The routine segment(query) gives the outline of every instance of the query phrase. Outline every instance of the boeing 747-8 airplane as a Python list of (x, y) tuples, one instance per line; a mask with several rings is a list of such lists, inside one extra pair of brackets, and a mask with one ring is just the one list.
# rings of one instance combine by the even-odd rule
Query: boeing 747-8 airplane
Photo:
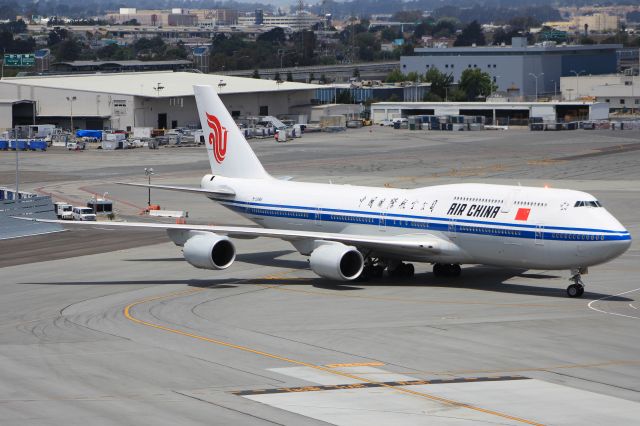
[(401, 189), (295, 182), (275, 179), (266, 172), (214, 90), (208, 86), (194, 86), (196, 100), (211, 165), (212, 173), (203, 177), (199, 188), (134, 184), (129, 185), (200, 193), (258, 224), (261, 228), (247, 227), (136, 223), (126, 222), (97, 225), (155, 228), (166, 229), (173, 242), (182, 247), (185, 259), (194, 267), (214, 270), (228, 268), (235, 260), (236, 250), (231, 238), (272, 237), (289, 241), (300, 253), (309, 257), (310, 267), (317, 275), (334, 280), (347, 281), (381, 275), (385, 269), (393, 276), (411, 276), (414, 272), (413, 262), (432, 263), (434, 275), (458, 276), (461, 272), (460, 264), (477, 264), (534, 269), (570, 269), (572, 284), (566, 289), (569, 297), (580, 297), (585, 290), (580, 276), (591, 266), (610, 261), (625, 252), (631, 244), (630, 233), (590, 194), (573, 190), (481, 184), (455, 184), (409, 189)]

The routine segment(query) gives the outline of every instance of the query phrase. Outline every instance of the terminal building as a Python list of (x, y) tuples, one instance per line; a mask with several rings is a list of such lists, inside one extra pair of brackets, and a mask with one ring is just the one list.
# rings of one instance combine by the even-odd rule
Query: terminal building
[(184, 127), (196, 128), (200, 126), (192, 85), (210, 85), (216, 89), (231, 114), (237, 118), (259, 116), (310, 113), (315, 90), (321, 86), (311, 84), (183, 72), (160, 72), (144, 73), (130, 73), (11, 78), (0, 79), (0, 99), (11, 100), (6, 102), (6, 110), (21, 116), (5, 120), (7, 128), (9, 121), (20, 124), (23, 118), (31, 124), (53, 124), (63, 128), (71, 128), (72, 121), (75, 129), (101, 129), (130, 130), (134, 127), (150, 127), (161, 129)]
[(412, 72), (423, 74), (433, 67), (443, 72), (453, 75), (454, 81), (459, 81), (463, 70), (477, 68), (489, 74), (500, 91), (508, 93), (513, 97), (519, 97), (523, 100), (532, 100), (537, 96), (552, 96), (559, 90), (560, 78), (576, 74), (589, 75), (611, 74), (617, 72), (617, 50), (623, 47), (618, 44), (583, 45), (557, 45), (553, 43), (546, 43), (542, 45), (528, 46), (525, 37), (513, 37), (511, 46), (457, 47), (443, 48), (414, 48), (414, 55), (401, 57), (401, 71), (406, 74)]

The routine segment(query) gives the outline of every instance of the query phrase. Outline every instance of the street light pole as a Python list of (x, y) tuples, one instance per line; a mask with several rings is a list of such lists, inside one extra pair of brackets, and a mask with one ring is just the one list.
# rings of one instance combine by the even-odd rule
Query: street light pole
[(73, 123), (73, 103), (77, 100), (76, 96), (72, 96), (72, 97), (67, 96), (66, 98), (69, 103), (70, 107), (70, 122), (71, 128), (72, 138), (75, 139), (75, 135)]
[(154, 172), (153, 168), (145, 168), (144, 170), (146, 175), (148, 178), (148, 207), (152, 206), (151, 205), (151, 186), (150, 188), (151, 182), (151, 177), (154, 173)]
[(584, 73), (585, 73), (585, 70), (582, 70), (578, 72), (571, 70), (570, 72), (576, 75), (576, 99), (579, 98), (580, 94), (579, 93), (579, 76)]
[(13, 133), (15, 146), (16, 160), (16, 194), (14, 198), (14, 200), (20, 199), (19, 198), (19, 153), (17, 136), (15, 128), (10, 131)]
[(530, 73), (528, 74), (535, 78), (535, 97), (536, 103), (538, 100), (538, 78), (543, 76), (544, 74), (545, 73), (541, 73), (537, 75), (532, 73)]

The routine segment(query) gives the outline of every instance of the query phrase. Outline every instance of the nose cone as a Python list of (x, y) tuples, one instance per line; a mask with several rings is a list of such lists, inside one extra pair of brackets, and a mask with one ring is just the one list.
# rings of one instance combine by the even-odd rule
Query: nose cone
[(626, 235), (621, 235), (619, 239), (610, 241), (608, 245), (611, 252), (611, 258), (617, 257), (621, 255), (627, 251), (631, 245), (632, 241), (630, 234), (627, 231)]
[(621, 255), (627, 251), (631, 245), (632, 239), (629, 232), (614, 216), (607, 212), (606, 224), (605, 228), (610, 230), (611, 234), (606, 237), (606, 255), (609, 260), (613, 259)]

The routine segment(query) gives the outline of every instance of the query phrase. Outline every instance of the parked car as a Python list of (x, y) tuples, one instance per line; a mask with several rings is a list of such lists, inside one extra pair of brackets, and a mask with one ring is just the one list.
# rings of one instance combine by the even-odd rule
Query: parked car
[(394, 121), (390, 119), (384, 119), (379, 122), (380, 127), (381, 126), (393, 126)]
[(73, 207), (72, 212), (73, 220), (80, 221), (96, 221), (96, 216), (92, 208), (86, 207)]

